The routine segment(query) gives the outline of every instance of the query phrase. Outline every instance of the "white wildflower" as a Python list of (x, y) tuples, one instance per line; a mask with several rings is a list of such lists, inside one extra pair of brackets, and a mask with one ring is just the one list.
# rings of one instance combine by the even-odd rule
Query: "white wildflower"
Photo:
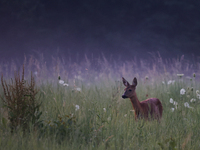
[(184, 105), (185, 107), (195, 109), (192, 107), (190, 107), (188, 102), (185, 102)]
[(184, 106), (190, 108), (189, 104), (190, 103), (186, 102), (185, 101)]
[(197, 94), (197, 98), (200, 99), (200, 94)]
[(173, 103), (176, 109), (177, 109), (178, 103), (179, 102), (174, 101)]
[(170, 79), (167, 84), (168, 84), (168, 85), (172, 83), (172, 81)]
[(196, 94), (199, 94), (199, 90), (196, 90)]
[(111, 119), (111, 117), (108, 117), (107, 120), (110, 121)]
[(180, 77), (184, 76), (184, 74), (177, 74), (178, 77)]
[(174, 112), (175, 108), (171, 108), (171, 111)]
[(63, 80), (59, 80), (59, 84), (64, 84), (64, 81)]
[(180, 91), (180, 94), (183, 95), (186, 93), (185, 89), (182, 88)]
[(76, 88), (77, 91), (81, 91), (81, 88), (77, 87), (79, 88)]
[(174, 102), (172, 98), (170, 98), (170, 103), (173, 103)]
[(103, 108), (104, 112), (106, 112), (106, 108)]
[(162, 84), (165, 84), (165, 81), (162, 81)]
[(167, 84), (169, 85), (170, 84), (174, 84), (175, 80), (169, 80)]
[(200, 99), (200, 95), (199, 90), (196, 90), (196, 94), (198, 99)]
[(189, 101), (191, 102), (195, 102), (197, 100), (193, 98)]
[(75, 105), (75, 111), (79, 110), (80, 106), (79, 108), (79, 105)]
[(63, 86), (69, 86), (69, 84), (65, 83), (64, 82)]
[(124, 117), (127, 117), (127, 114), (125, 114)]
[(173, 103), (174, 105), (178, 105), (178, 102), (174, 101)]

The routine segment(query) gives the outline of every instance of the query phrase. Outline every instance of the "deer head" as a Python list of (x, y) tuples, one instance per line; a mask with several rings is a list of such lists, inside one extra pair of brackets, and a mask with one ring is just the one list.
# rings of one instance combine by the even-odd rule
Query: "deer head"
[(122, 94), (122, 98), (125, 98), (123, 99), (133, 97), (135, 95), (135, 91), (137, 84), (137, 79), (135, 78), (133, 79), (132, 84), (131, 86), (128, 81), (127, 81), (122, 77), (123, 84), (127, 87), (123, 90), (125, 91), (123, 95)]

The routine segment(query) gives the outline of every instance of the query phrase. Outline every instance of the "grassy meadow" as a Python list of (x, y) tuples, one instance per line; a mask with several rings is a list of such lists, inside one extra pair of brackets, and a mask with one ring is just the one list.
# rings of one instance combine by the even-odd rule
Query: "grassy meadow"
[[(174, 150), (178, 149), (195, 150), (200, 149), (200, 91), (200, 79), (200, 63), (197, 59), (193, 62), (185, 60), (183, 56), (179, 58), (174, 58), (165, 60), (158, 56), (153, 57), (149, 60), (118, 61), (111, 59), (102, 58), (89, 60), (86, 56), (84, 60), (78, 63), (59, 58), (52, 58), (51, 62), (47, 64), (44, 58), (37, 59), (33, 57), (25, 58), (24, 63), (24, 84), (31, 82), (31, 72), (35, 82), (35, 87), (38, 91), (34, 98), (34, 102), (40, 104), (32, 115), (35, 116), (35, 121), (29, 121), (25, 131), (19, 122), (12, 132), (11, 124), (13, 116), (18, 120), (23, 119), (12, 113), (11, 108), (5, 105), (6, 101), (2, 84), (0, 86), (0, 93), (1, 97), (0, 106), (1, 110), (0, 117), (0, 149), (5, 150), (56, 150), (77, 149), (98, 150), (103, 149), (148, 150), (167, 149)], [(139, 100), (141, 101), (151, 97), (155, 97), (159, 98), (163, 106), (163, 116), (160, 123), (153, 121), (148, 122), (143, 120), (135, 121), (133, 109), (130, 100), (121, 98), (125, 88), (121, 79), (122, 75), (130, 84), (135, 76), (138, 80), (138, 84), (136, 91)], [(23, 65), (19, 66), (14, 62), (9, 63), (0, 63), (0, 73), (3, 74), (3, 80), (7, 82), (8, 86), (12, 84), (15, 72), (19, 72), (21, 79)], [(19, 106), (17, 104), (12, 107), (14, 109)]]

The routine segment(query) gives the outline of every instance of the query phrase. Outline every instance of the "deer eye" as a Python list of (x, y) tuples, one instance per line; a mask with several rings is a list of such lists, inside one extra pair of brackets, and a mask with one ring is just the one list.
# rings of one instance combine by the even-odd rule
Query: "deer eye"
[(130, 92), (133, 90), (129, 89)]

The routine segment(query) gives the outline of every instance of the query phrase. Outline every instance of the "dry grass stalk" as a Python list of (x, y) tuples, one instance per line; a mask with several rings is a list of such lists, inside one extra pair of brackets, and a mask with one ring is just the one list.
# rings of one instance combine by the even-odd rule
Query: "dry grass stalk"
[(20, 74), (15, 72), (14, 81), (11, 78), (11, 84), (8, 84), (3, 78), (3, 74), (1, 77), (1, 83), (3, 88), (4, 96), (4, 97), (1, 96), (4, 105), (8, 111), (8, 118), (10, 122), (11, 132), (21, 126), (23, 130), (29, 129), (28, 128), (30, 123), (36, 123), (36, 122), (39, 118), (41, 114), (41, 112), (39, 112), (39, 109), (40, 105), (36, 99), (36, 95), (38, 91), (35, 87), (35, 82), (34, 78), (31, 72), (31, 78), (30, 83), (26, 82), (24, 79), (24, 65), (23, 67), (22, 76), (20, 80)]
[(185, 139), (182, 145), (182, 149), (184, 150), (187, 144), (191, 139), (192, 133), (190, 133)]

